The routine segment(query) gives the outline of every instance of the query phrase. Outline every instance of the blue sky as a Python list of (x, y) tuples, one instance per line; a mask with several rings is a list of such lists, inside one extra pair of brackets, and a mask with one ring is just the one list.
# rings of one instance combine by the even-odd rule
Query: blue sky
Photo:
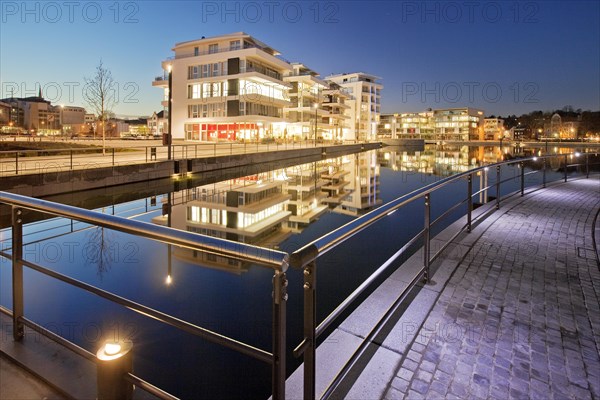
[(61, 1), (39, 2), (1, 1), (0, 6), (0, 97), (35, 95), (38, 83), (43, 87), (45, 97), (58, 104), (85, 105), (82, 95), (84, 76), (91, 76), (100, 58), (111, 71), (118, 86), (119, 101), (114, 110), (118, 115), (148, 115), (160, 109), (161, 90), (150, 85), (154, 77), (161, 74), (160, 62), (172, 55), (171, 48), (178, 42), (243, 30), (279, 50), (286, 59), (304, 63), (324, 76), (334, 73), (361, 71), (381, 76), (383, 85), (382, 112), (422, 111), (427, 108), (470, 106), (484, 109), (487, 115), (519, 114), (535, 110), (549, 110), (569, 105), (576, 108), (600, 110), (600, 2), (594, 1), (320, 1), (254, 1), (248, 2), (194, 1), (169, 2), (155, 1)]

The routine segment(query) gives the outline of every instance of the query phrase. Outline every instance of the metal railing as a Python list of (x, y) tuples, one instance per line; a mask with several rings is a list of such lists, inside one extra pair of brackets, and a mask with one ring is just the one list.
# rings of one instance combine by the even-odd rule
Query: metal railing
[[(0, 192), (0, 202), (11, 206), (11, 253), (0, 251), (1, 256), (12, 260), (12, 299), (13, 339), (19, 341), (23, 339), (26, 325), (63, 345), (87, 359), (96, 360), (96, 355), (68, 341), (27, 319), (24, 314), (24, 292), (23, 271), (25, 267), (103, 298), (140, 314), (264, 362), (272, 365), (272, 396), (277, 399), (284, 398), (286, 354), (285, 329), (286, 322), (287, 282), (286, 275), (288, 255), (283, 252), (177, 230), (166, 227), (60, 204), (4, 192)], [(272, 326), (273, 344), (270, 352), (250, 345), (151, 308), (29, 261), (23, 258), (23, 209), (32, 210), (126, 233), (168, 244), (255, 263), (271, 268), (275, 271), (273, 277)], [(161, 398), (169, 399), (176, 398), (140, 378), (130, 373), (124, 379)]]
[[(473, 218), (473, 196), (483, 195), (487, 198), (490, 191), (495, 194), (495, 208), (500, 208), (501, 200), (516, 193), (522, 196), (526, 193), (526, 177), (542, 173), (541, 186), (546, 186), (548, 161), (559, 159), (558, 170), (564, 169), (560, 179), (569, 180), (568, 170), (575, 168), (582, 169), (587, 178), (590, 174), (590, 167), (600, 163), (590, 163), (590, 153), (577, 156), (565, 154), (525, 158), (487, 165), (443, 179), (398, 198), (330, 232), (291, 254), (202, 235), (46, 201), (8, 193), (0, 192), (0, 202), (11, 206), (12, 252), (0, 251), (1, 256), (12, 260), (12, 300), (13, 338), (17, 341), (22, 339), (27, 326), (53, 339), (87, 359), (96, 360), (96, 355), (70, 342), (26, 318), (24, 310), (23, 268), (28, 268), (118, 304), (142, 315), (270, 364), (272, 368), (272, 394), (274, 399), (285, 399), (286, 359), (286, 329), (287, 281), (286, 272), (289, 266), (303, 271), (303, 339), (293, 352), (295, 357), (304, 357), (304, 399), (316, 398), (316, 351), (318, 338), (385, 273), (401, 256), (407, 254), (416, 244), (423, 247), (422, 267), (383, 315), (324, 392), (323, 398), (329, 397), (362, 355), (373, 338), (378, 335), (414, 287), (422, 280), (429, 281), (431, 265), (460, 234), (471, 231), (474, 221), (486, 217), (486, 212)], [(135, 302), (29, 261), (23, 258), (23, 208), (122, 232), (164, 243), (259, 264), (273, 269), (272, 294), (272, 351), (266, 351)], [(316, 279), (318, 259), (372, 225), (388, 217), (401, 208), (422, 200), (424, 213), (422, 229), (390, 257), (323, 320), (317, 326), (317, 284)], [(460, 207), (465, 208), (466, 224), (432, 255), (431, 243), (432, 229), (444, 220), (460, 211)], [(467, 183), (466, 195), (455, 204), (445, 205), (440, 215), (432, 219), (431, 204), (442, 188), (460, 181)], [(176, 398), (128, 371), (119, 378), (164, 399)], [(503, 194), (502, 190), (507, 182), (518, 182), (519, 190)], [(478, 191), (473, 192), (473, 180), (479, 173), (486, 177)], [(514, 166), (518, 167), (519, 174), (503, 179), (502, 170), (508, 166), (514, 171)], [(495, 170), (496, 180), (487, 185), (488, 173)], [(584, 160), (570, 164), (569, 159)], [(526, 165), (533, 169), (526, 173)]]
[[(158, 161), (165, 161), (169, 160), (167, 146), (158, 145), (142, 146), (131, 146), (124, 149), (113, 147), (106, 147), (104, 155), (101, 148), (78, 148), (0, 151), (0, 177), (28, 174), (68, 171), (146, 163)], [(311, 140), (290, 140), (286, 141), (274, 140), (224, 142), (172, 145), (172, 159), (177, 160), (223, 156), (317, 147), (341, 144), (333, 141), (320, 141), (316, 143)], [(352, 144), (356, 141), (346, 141), (342, 144)]]
[[(426, 186), (394, 200), (372, 211), (313, 241), (290, 255), (290, 267), (303, 270), (304, 284), (304, 316), (303, 329), (304, 337), (293, 353), (296, 358), (303, 356), (304, 399), (316, 399), (316, 351), (318, 338), (385, 273), (404, 254), (421, 241), (423, 252), (422, 267), (379, 320), (325, 390), (321, 398), (329, 398), (364, 353), (371, 342), (382, 330), (416, 284), (423, 280), (427, 283), (430, 278), (430, 266), (460, 234), (471, 231), (473, 223), (473, 197), (483, 193), (487, 199), (488, 191), (495, 191), (495, 209), (499, 209), (503, 197), (501, 190), (503, 184), (518, 179), (520, 188), (516, 193), (525, 194), (525, 177), (542, 172), (542, 187), (546, 186), (547, 159), (559, 158), (564, 172), (562, 179), (566, 182), (568, 178), (568, 170), (577, 167), (584, 168), (585, 177), (589, 177), (591, 165), (589, 161), (590, 154), (584, 154), (564, 154), (525, 158), (483, 166), (444, 179), (436, 183)], [(325, 254), (367, 228), (389, 216), (398, 210), (421, 199), (424, 203), (423, 228), (388, 259), (324, 319), (317, 326), (316, 306), (317, 288), (316, 284), (317, 260)], [(432, 228), (466, 204), (466, 225), (445, 242), (435, 254), (431, 254), (431, 236)], [(467, 192), (465, 197), (456, 204), (447, 205), (437, 219), (431, 220), (431, 201), (437, 191), (460, 180), (467, 180)], [(496, 181), (473, 192), (473, 180), (476, 175), (483, 174), (487, 177), (488, 171), (496, 169)], [(519, 176), (502, 179), (502, 168), (514, 165), (519, 167)], [(525, 172), (525, 164), (538, 165), (542, 164), (541, 169)], [(584, 158), (583, 163), (569, 163), (569, 158), (580, 157)], [(486, 217), (483, 213), (480, 218)]]

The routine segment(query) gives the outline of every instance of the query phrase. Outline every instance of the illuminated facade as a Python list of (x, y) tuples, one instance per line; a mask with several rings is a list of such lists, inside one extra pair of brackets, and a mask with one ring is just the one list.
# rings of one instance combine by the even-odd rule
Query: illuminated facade
[(552, 115), (549, 123), (544, 124), (544, 137), (551, 139), (576, 139), (579, 126), (579, 121), (563, 121), (561, 117), (558, 113)]
[(381, 101), (381, 92), (383, 85), (379, 82), (381, 78), (366, 73), (358, 72), (359, 73), (341, 74), (328, 76), (326, 80), (339, 85), (346, 94), (352, 96), (351, 98), (346, 100), (345, 104), (349, 106), (343, 111), (348, 118), (347, 126), (342, 129), (343, 139), (365, 141), (376, 140), (377, 136), (377, 125), (379, 125)]
[(500, 118), (484, 118), (484, 140), (498, 140), (504, 137), (505, 133), (504, 120)]
[(152, 85), (165, 89), (164, 106), (168, 106), (168, 70), (172, 75), (172, 137), (193, 141), (250, 140), (284, 136), (284, 107), (289, 107), (290, 103), (287, 92), (292, 86), (282, 78), (292, 71), (292, 66), (286, 61), (278, 57), (279, 52), (245, 33), (240, 32), (231, 34), (179, 43), (173, 49), (175, 56), (161, 63), (166, 75), (156, 78)]
[(416, 138), (428, 141), (450, 140), (459, 141), (482, 140), (484, 136), (483, 111), (472, 108), (466, 107), (464, 108), (442, 109), (429, 110), (417, 113), (405, 113), (389, 114), (382, 116), (378, 129), (379, 134), (384, 137), (401, 138)]
[(291, 85), (288, 95), (291, 103), (289, 106), (284, 108), (284, 115), (287, 122), (284, 134), (285, 138), (296, 140), (318, 139), (323, 137), (323, 132), (329, 129), (328, 122), (324, 123), (324, 117), (329, 113), (322, 107), (321, 102), (324, 95), (323, 92), (327, 87), (327, 83), (320, 79), (318, 74), (300, 63), (292, 63), (293, 70), (288, 75), (284, 77), (284, 81)]
[(323, 137), (325, 140), (342, 141), (344, 137), (343, 134), (345, 128), (347, 127), (350, 116), (346, 114), (346, 110), (350, 109), (350, 106), (346, 103), (354, 99), (345, 92), (341, 86), (333, 82), (329, 82), (328, 88), (323, 91), (323, 99), (321, 103), (322, 108), (328, 112), (328, 114), (325, 118), (328, 123), (326, 128), (323, 132)]

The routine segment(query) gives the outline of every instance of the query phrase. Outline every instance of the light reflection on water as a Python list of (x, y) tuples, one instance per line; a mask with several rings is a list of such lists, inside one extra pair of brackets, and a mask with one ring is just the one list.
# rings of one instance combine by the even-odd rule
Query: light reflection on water
[[(104, 207), (100, 211), (176, 228), (291, 252), (354, 218), (398, 197), (450, 175), (516, 155), (533, 155), (536, 150), (508, 147), (427, 146), (421, 150), (389, 147), (379, 150), (270, 170)], [(24, 228), (25, 241), (24, 256), (28, 260), (195, 324), (267, 350), (271, 342), (271, 271), (265, 267), (150, 241), (114, 231), (59, 219), (48, 219), (29, 223)], [(134, 340), (135, 373), (166, 390), (184, 398), (267, 398), (270, 390), (270, 371), (269, 366), (145, 318), (99, 298), (25, 269), (25, 314), (31, 319), (92, 351), (105, 339), (115, 336)], [(321, 319), (401, 246), (423, 228), (423, 203), (419, 200), (400, 210), (318, 260), (318, 314)], [(302, 278), (299, 271), (289, 270), (288, 349), (300, 342), (302, 307)], [(442, 213), (443, 207), (466, 198), (466, 183), (461, 181), (450, 185), (432, 196), (432, 220)], [(0, 304), (11, 308), (10, 262), (2, 257), (0, 273)], [(502, 178), (515, 177), (506, 193), (518, 187), (518, 168), (506, 168)], [(10, 231), (3, 230), (0, 237), (3, 249), (10, 247)], [(298, 363), (289, 353), (288, 373)], [(483, 181), (482, 177), (474, 181), (475, 192)]]

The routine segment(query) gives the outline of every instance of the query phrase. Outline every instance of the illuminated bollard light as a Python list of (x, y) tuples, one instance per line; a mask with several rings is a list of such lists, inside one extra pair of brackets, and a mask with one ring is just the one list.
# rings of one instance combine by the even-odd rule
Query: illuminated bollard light
[(109, 400), (119, 399), (128, 400), (132, 399), (133, 391), (133, 385), (127, 381), (126, 374), (132, 372), (132, 341), (108, 341), (97, 351), (97, 400)]

